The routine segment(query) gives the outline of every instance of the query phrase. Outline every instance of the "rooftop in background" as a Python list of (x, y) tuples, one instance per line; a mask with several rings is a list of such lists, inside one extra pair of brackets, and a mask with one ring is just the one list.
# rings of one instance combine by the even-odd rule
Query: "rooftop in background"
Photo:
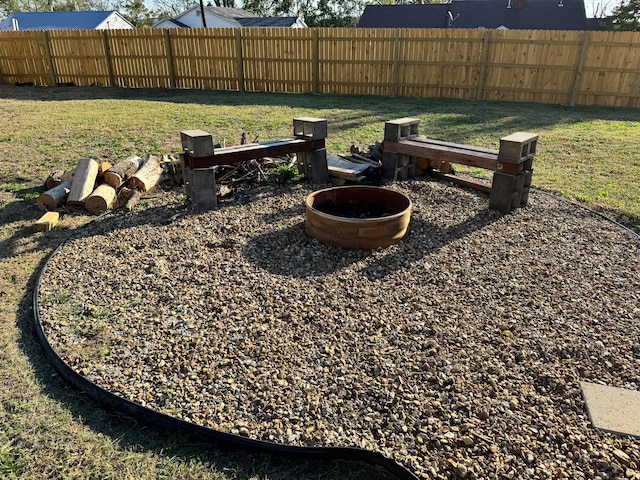
[(370, 28), (462, 28), (568, 30), (587, 30), (595, 28), (587, 22), (583, 0), (454, 0), (450, 3), (444, 4), (373, 5), (367, 5), (357, 27)]
[(135, 27), (125, 19), (117, 11), (56, 11), (54, 12), (18, 12), (13, 14), (0, 22), (0, 30), (55, 30), (110, 29), (130, 29)]
[[(219, 7), (208, 5), (204, 7), (206, 26), (210, 28), (232, 28), (267, 27), (306, 28), (306, 23), (299, 17), (260, 17), (248, 11), (239, 8)], [(170, 19), (164, 19), (155, 23), (151, 28), (198, 28), (203, 27), (202, 16), (202, 12), (199, 6), (195, 6)]]

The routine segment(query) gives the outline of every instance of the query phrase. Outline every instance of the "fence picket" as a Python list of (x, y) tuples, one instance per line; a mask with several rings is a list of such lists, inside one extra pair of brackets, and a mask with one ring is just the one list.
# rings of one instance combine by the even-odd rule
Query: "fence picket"
[(610, 106), (640, 107), (640, 32), (602, 32), (451, 29), (359, 29), (337, 28), (300, 29), (268, 28), (236, 29), (197, 29), (139, 30), (21, 32), (0, 32), (0, 79), (4, 82), (19, 83), (32, 82), (44, 85), (72, 82), (77, 85), (95, 84), (134, 87), (169, 87), (251, 91), (413, 96)]

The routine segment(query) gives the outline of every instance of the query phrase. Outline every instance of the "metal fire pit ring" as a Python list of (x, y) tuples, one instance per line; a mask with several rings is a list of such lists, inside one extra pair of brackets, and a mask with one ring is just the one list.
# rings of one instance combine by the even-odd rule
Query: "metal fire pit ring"
[(316, 191), (306, 198), (306, 216), (305, 227), (307, 233), (324, 243), (338, 246), (349, 249), (370, 249), (383, 248), (397, 243), (405, 236), (410, 220), (412, 202), (406, 195), (386, 188), (370, 186), (342, 186)]

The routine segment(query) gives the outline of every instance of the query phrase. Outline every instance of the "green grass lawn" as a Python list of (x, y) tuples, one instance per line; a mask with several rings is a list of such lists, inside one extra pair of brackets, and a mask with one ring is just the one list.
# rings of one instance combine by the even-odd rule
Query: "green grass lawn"
[(499, 138), (517, 131), (528, 131), (540, 134), (539, 148), (535, 161), (533, 183), (535, 187), (555, 192), (605, 211), (637, 227), (640, 216), (640, 154), (637, 146), (640, 139), (640, 114), (637, 110), (449, 100), (346, 96), (243, 94), (232, 92), (82, 88), (61, 89), (4, 87), (0, 92), (2, 124), (7, 126), (0, 133), (0, 183), (8, 190), (37, 185), (53, 168), (70, 168), (83, 156), (115, 161), (127, 155), (180, 151), (179, 133), (181, 129), (200, 128), (213, 134), (216, 141), (229, 145), (238, 144), (243, 131), (251, 141), (290, 137), (292, 117), (307, 115), (327, 118), (329, 123), (328, 150), (335, 154), (347, 153), (351, 144), (365, 146), (382, 139), (384, 120), (408, 116), (421, 119), (420, 132), (432, 138), (498, 149)]
[[(540, 139), (534, 166), (533, 186), (563, 195), (640, 230), (640, 112), (636, 110), (448, 100), (342, 96), (256, 94), (204, 91), (17, 87), (0, 85), (0, 336), (0, 478), (136, 478), (192, 478), (215, 479), (246, 478), (371, 478), (371, 472), (338, 463), (303, 462), (213, 449), (176, 436), (141, 428), (135, 421), (107, 413), (59, 380), (42, 354), (32, 331), (31, 293), (36, 274), (48, 254), (73, 229), (87, 221), (87, 216), (66, 217), (57, 229), (46, 234), (32, 234), (31, 225), (40, 214), (34, 203), (44, 178), (53, 170), (73, 168), (79, 158), (86, 156), (114, 162), (132, 154), (179, 152), (179, 130), (198, 128), (212, 133), (216, 141), (229, 145), (238, 144), (243, 131), (251, 141), (291, 137), (293, 117), (311, 116), (328, 118), (329, 128), (328, 150), (335, 154), (348, 153), (351, 144), (365, 147), (383, 138), (384, 121), (405, 116), (421, 119), (420, 132), (432, 138), (498, 149), (498, 138), (520, 130), (539, 133)], [(483, 171), (469, 170), (471, 174), (483, 175)]]

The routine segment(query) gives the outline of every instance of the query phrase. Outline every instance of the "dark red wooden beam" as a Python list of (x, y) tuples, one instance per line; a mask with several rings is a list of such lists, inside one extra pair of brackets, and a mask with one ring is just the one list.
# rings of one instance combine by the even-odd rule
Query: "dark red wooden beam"
[(311, 151), (325, 148), (325, 139), (306, 140), (304, 139), (291, 139), (289, 140), (279, 140), (248, 144), (229, 147), (218, 148), (214, 150), (214, 155), (206, 157), (193, 157), (186, 152), (184, 154), (184, 165), (191, 168), (206, 168), (218, 165), (227, 165), (264, 157), (277, 156), (301, 152)]

